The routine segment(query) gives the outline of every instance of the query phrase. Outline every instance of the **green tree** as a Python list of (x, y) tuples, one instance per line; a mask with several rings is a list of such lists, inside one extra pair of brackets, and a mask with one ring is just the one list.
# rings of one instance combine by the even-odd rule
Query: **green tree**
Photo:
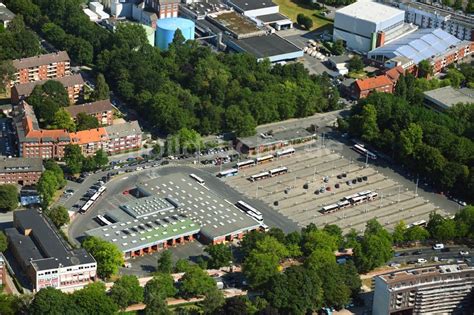
[(217, 310), (224, 305), (225, 301), (224, 295), (223, 295), (222, 291), (221, 291), (216, 288), (214, 288), (205, 293), (205, 298), (202, 303), (202, 308), (204, 312), (204, 314), (215, 314), (216, 310)]
[(100, 149), (96, 151), (93, 158), (96, 166), (96, 168), (98, 168), (106, 166), (109, 162), (108, 157), (104, 150), (102, 149)]
[(225, 266), (229, 266), (232, 260), (232, 255), (231, 248), (228, 246), (224, 244), (218, 244), (214, 245), (211, 245), (207, 246), (205, 250), (209, 255), (211, 257), (210, 262), (210, 268), (217, 269)]
[(13, 66), (12, 62), (7, 60), (0, 62), (0, 93), (5, 93), (6, 89), (6, 88), (14, 78), (14, 73), (15, 75), (16, 70)]
[(407, 97), (407, 88), (408, 90), (407, 84), (405, 80), (405, 76), (403, 75), (401, 75), (396, 83), (395, 90), (395, 95), (396, 95), (404, 99), (408, 98)]
[(90, 284), (89, 284), (82, 289), (76, 291), (69, 297), (78, 309), (78, 314), (103, 315), (112, 315), (117, 313), (118, 307), (106, 293), (105, 290), (105, 284), (101, 282), (95, 282)]
[(63, 129), (67, 130), (71, 132), (74, 132), (76, 128), (75, 124), (72, 118), (69, 113), (65, 110), (63, 109), (59, 109), (54, 115), (53, 120), (51, 124), (51, 129)]
[(122, 277), (115, 281), (109, 293), (112, 300), (122, 309), (124, 309), (128, 306), (139, 303), (143, 301), (143, 289), (140, 285), (137, 277), (133, 275), (123, 275)]
[(391, 236), (380, 224), (377, 220), (372, 219), (367, 222), (366, 227), (362, 241), (360, 243), (360, 247), (356, 247), (354, 250), (354, 259), (359, 272), (367, 272), (386, 263), (392, 256), (392, 240)]
[(303, 252), (308, 256), (317, 249), (326, 249), (333, 253), (336, 249), (337, 251), (339, 241), (338, 236), (334, 236), (323, 230), (314, 230), (307, 233), (303, 236)]
[(450, 68), (452, 69), (448, 69), (446, 77), (446, 79), (448, 79), (453, 87), (458, 88), (459, 88), (461, 84), (465, 79), (464, 75), (458, 70), (454, 68)]
[(116, 245), (105, 241), (95, 237), (87, 237), (82, 244), (82, 247), (86, 249), (95, 259), (98, 265), (97, 270), (99, 276), (104, 279), (108, 278), (118, 272), (118, 268), (123, 264), (123, 257), (122, 252), (118, 249)]
[(173, 314), (168, 308), (166, 301), (160, 298), (153, 298), (147, 305), (144, 311), (144, 315), (169, 315)]
[(4, 232), (2, 231), (0, 231), (0, 252), (4, 252), (8, 247), (8, 240)]
[(89, 115), (86, 113), (81, 112), (76, 116), (77, 124), (77, 131), (87, 130), (92, 129), (98, 128), (99, 126), (99, 122), (96, 117)]
[(192, 267), (188, 260), (184, 259), (179, 259), (176, 261), (175, 268), (175, 272), (186, 272)]
[(68, 224), (70, 220), (69, 215), (67, 209), (63, 206), (59, 205), (52, 208), (48, 209), (45, 213), (51, 220), (55, 226), (59, 228), (66, 224)]
[(401, 244), (405, 241), (406, 229), (407, 231), (406, 223), (402, 220), (395, 226), (394, 231), (392, 234), (392, 238), (394, 243), (397, 244)]
[(339, 39), (335, 41), (333, 45), (332, 52), (336, 55), (342, 55), (345, 51), (344, 45), (342, 40)]
[(0, 185), (0, 209), (2, 210), (11, 211), (17, 208), (18, 206), (19, 201), (19, 197), (17, 188), (13, 185), (9, 184), (4, 184), (6, 185)]
[(346, 263), (339, 266), (342, 270), (344, 282), (346, 286), (350, 289), (352, 298), (356, 298), (358, 295), (360, 291), (362, 286), (362, 282), (357, 270), (352, 260), (350, 260), (346, 262)]
[(407, 156), (411, 156), (414, 154), (415, 150), (418, 146), (422, 144), (423, 130), (418, 124), (414, 123), (410, 123), (407, 129), (400, 131), (400, 141), (401, 151), (403, 155)]
[(286, 269), (284, 273), (273, 276), (265, 287), (264, 294), (265, 299), (273, 306), (285, 314), (307, 314), (320, 308), (323, 303), (323, 293), (322, 284), (320, 279), (314, 270), (304, 268), (301, 266), (293, 266)]
[(361, 57), (357, 55), (356, 55), (348, 61), (348, 67), (350, 71), (357, 72), (362, 71), (364, 67), (364, 65), (363, 61)]
[(110, 92), (109, 87), (107, 83), (103, 74), (101, 73), (100, 72), (97, 76), (95, 90), (92, 92), (91, 97), (96, 101), (109, 99), (110, 95)]
[(14, 295), (1, 292), (0, 293), (0, 314), (5, 315), (15, 315), (19, 313), (17, 302), (18, 304), (18, 302)]
[(179, 292), (182, 297), (188, 298), (205, 295), (207, 293), (211, 290), (215, 289), (216, 285), (215, 281), (204, 271), (200, 268), (195, 265), (189, 268), (182, 277), (180, 281)]
[(173, 268), (172, 255), (172, 253), (168, 250), (164, 250), (166, 251), (163, 251), (158, 259), (157, 271), (161, 273), (171, 273)]
[(455, 216), (454, 220), (456, 227), (458, 237), (465, 237), (469, 239), (474, 239), (474, 206), (468, 206), (460, 210)]
[(74, 309), (70, 299), (68, 295), (59, 290), (52, 287), (48, 287), (40, 290), (36, 294), (28, 310), (29, 314), (34, 315), (63, 315), (65, 310)]
[(413, 242), (414, 241), (423, 241), (427, 239), (430, 235), (428, 231), (424, 228), (420, 226), (413, 226), (407, 229), (406, 229), (404, 237), (405, 241)]
[(29, 104), (33, 106), (36, 116), (44, 126), (52, 125), (55, 120), (55, 116), (61, 107), (65, 107), (69, 106), (69, 97), (63, 85), (58, 81), (50, 80), (43, 83), (45, 84), (35, 86), (31, 94), (27, 100)]
[(297, 15), (297, 23), (305, 28), (305, 29), (310, 30), (313, 26), (313, 22), (311, 18), (301, 13)]
[(433, 67), (430, 62), (429, 60), (422, 60), (422, 61), (418, 63), (418, 76), (421, 78), (425, 78), (429, 77), (433, 75)]
[(288, 256), (288, 251), (284, 245), (279, 242), (274, 238), (270, 236), (266, 236), (261, 240), (257, 242), (255, 248), (246, 257), (243, 264), (243, 271), (248, 280), (250, 285), (254, 288), (257, 288), (263, 285), (273, 276), (279, 272), (280, 265), (280, 260)]
[(84, 159), (81, 149), (79, 145), (71, 144), (69, 144), (65, 147), (64, 152), (64, 160), (68, 169), (68, 170), (71, 174), (75, 174), (80, 172), (82, 168), (82, 166)]
[(54, 160), (50, 159), (46, 160), (44, 160), (43, 163), (45, 169), (51, 171), (55, 176), (58, 183), (58, 189), (60, 189), (66, 186), (67, 182), (64, 176), (64, 173), (62, 169)]
[(223, 306), (216, 314), (221, 315), (248, 315), (249, 313), (247, 304), (245, 298), (241, 296), (237, 296), (226, 299), (225, 303)]
[(151, 280), (146, 283), (144, 290), (144, 301), (146, 305), (150, 304), (153, 299), (158, 297), (164, 299), (175, 296), (177, 292), (177, 290), (174, 285), (174, 280), (170, 273), (157, 273)]
[(362, 117), (362, 139), (366, 141), (371, 142), (378, 139), (380, 132), (377, 123), (377, 112), (376, 107), (370, 104), (366, 104), (368, 105), (363, 106), (361, 115)]
[(46, 209), (49, 205), (55, 193), (59, 187), (58, 179), (54, 172), (47, 169), (41, 176), (37, 184), (37, 190), (41, 198), (43, 209)]

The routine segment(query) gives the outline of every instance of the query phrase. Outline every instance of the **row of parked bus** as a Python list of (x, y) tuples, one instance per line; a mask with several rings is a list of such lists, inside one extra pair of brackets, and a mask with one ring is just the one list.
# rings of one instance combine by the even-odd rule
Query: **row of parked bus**
[(350, 206), (354, 206), (360, 204), (364, 202), (371, 201), (378, 197), (378, 193), (367, 190), (368, 191), (363, 191), (343, 198), (337, 203), (325, 206), (319, 211), (322, 214), (326, 214), (334, 212)]
[(237, 175), (239, 170), (244, 168), (251, 167), (269, 162), (272, 162), (275, 158), (279, 158), (293, 155), (295, 152), (294, 148), (290, 147), (282, 150), (277, 151), (273, 154), (270, 154), (258, 157), (254, 159), (250, 159), (236, 163), (236, 165), (232, 168), (218, 173), (216, 177), (224, 177), (233, 176)]
[(286, 174), (288, 172), (288, 168), (286, 167), (279, 167), (274, 169), (250, 176), (249, 179), (252, 182), (264, 179), (271, 177), (277, 176), (282, 174)]
[(86, 213), (98, 199), (101, 195), (105, 192), (106, 188), (105, 186), (102, 186), (97, 189), (97, 190), (90, 198), (81, 208), (79, 212), (82, 213)]

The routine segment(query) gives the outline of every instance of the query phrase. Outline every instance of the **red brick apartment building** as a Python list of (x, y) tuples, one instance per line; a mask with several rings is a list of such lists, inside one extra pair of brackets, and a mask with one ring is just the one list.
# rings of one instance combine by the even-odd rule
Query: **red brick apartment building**
[(145, 4), (147, 5), (145, 6), (151, 9), (158, 15), (158, 19), (170, 18), (178, 16), (178, 12), (180, 0), (146, 0)]
[(2, 158), (0, 161), (0, 184), (8, 184), (31, 185), (36, 184), (41, 176), (43, 170), (42, 159), (38, 158)]
[[(84, 88), (84, 80), (80, 74), (75, 74), (53, 79), (54, 80), (59, 82), (63, 85), (67, 92), (71, 104), (74, 104), (78, 102), (81, 97), (82, 99)], [(47, 82), (49, 80), (43, 80), (39, 81), (35, 81), (21, 84), (15, 84), (11, 89), (11, 101), (15, 104), (25, 99), (30, 96), (32, 92), (37, 85), (41, 85)]]
[(17, 71), (14, 79), (10, 85), (19, 84), (50, 79), (66, 76), (70, 74), (70, 59), (66, 51), (58, 52), (20, 59), (13, 60), (13, 65)]
[(94, 102), (78, 105), (67, 107), (66, 109), (69, 113), (73, 119), (76, 119), (77, 115), (82, 112), (94, 117), (97, 119), (100, 125), (106, 125), (108, 126), (113, 124), (113, 107), (110, 100), (102, 100)]
[(474, 52), (474, 42), (470, 42), (463, 45), (459, 45), (454, 47), (442, 55), (431, 59), (431, 62), (433, 66), (433, 73), (438, 73), (442, 71), (445, 67), (460, 60)]
[(19, 156), (24, 157), (31, 157), (60, 159), (64, 157), (64, 149), (69, 144), (76, 144), (80, 146), (83, 154), (87, 156), (93, 154), (99, 149), (103, 149), (109, 154), (115, 154), (135, 150), (141, 148), (142, 131), (137, 121), (93, 129), (75, 132), (69, 132), (65, 130), (46, 130), (40, 128), (32, 107), (23, 101), (18, 107), (18, 111), (15, 117), (15, 122), (18, 140), (19, 152)]
[(394, 87), (394, 82), (386, 75), (379, 76), (370, 78), (357, 80), (354, 84), (354, 98), (359, 99), (366, 98), (370, 93), (374, 91), (378, 92), (393, 93)]

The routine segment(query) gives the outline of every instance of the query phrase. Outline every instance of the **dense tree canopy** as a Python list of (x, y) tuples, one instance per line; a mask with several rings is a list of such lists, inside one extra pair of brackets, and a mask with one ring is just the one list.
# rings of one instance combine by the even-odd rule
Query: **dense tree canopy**
[(111, 298), (121, 309), (125, 309), (126, 307), (130, 305), (139, 303), (143, 301), (143, 289), (140, 285), (137, 277), (133, 275), (123, 275), (122, 277), (115, 281), (109, 293)]
[(123, 263), (123, 256), (121, 251), (113, 244), (95, 237), (87, 237), (82, 244), (83, 249), (84, 248), (94, 257), (97, 262), (97, 271), (99, 276), (104, 279), (109, 277), (117, 273), (119, 268)]
[(69, 215), (67, 210), (64, 206), (58, 205), (47, 210), (45, 213), (51, 220), (55, 226), (59, 228), (66, 224), (68, 224), (70, 220)]
[[(404, 91), (398, 89), (396, 95), (381, 93), (372, 94), (353, 108), (349, 122), (349, 132), (354, 136), (359, 137), (418, 174), (425, 181), (442, 191), (458, 195), (464, 199), (472, 200), (472, 192), (474, 188), (474, 127), (474, 103), (468, 104), (457, 104), (445, 113), (438, 113), (424, 107), (421, 103), (419, 95), (424, 88), (419, 86), (419, 79), (414, 84), (410, 83), (412, 78), (408, 76), (400, 81), (406, 84)], [(463, 67), (463, 72), (469, 75), (469, 68)]]
[(17, 208), (19, 203), (19, 196), (17, 188), (13, 185), (7, 184), (3, 185), (0, 185), (0, 210), (4, 210), (11, 211)]

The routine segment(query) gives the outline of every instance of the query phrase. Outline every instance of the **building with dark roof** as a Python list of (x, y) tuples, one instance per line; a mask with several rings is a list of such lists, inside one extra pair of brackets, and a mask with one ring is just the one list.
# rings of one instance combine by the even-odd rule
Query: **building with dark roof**
[(0, 184), (10, 184), (29, 185), (33, 185), (37, 183), (43, 171), (42, 159), (38, 158), (0, 158)]
[(66, 107), (65, 110), (70, 114), (72, 118), (76, 120), (78, 113), (85, 113), (96, 118), (100, 125), (112, 125), (113, 121), (113, 107), (109, 99), (103, 100), (77, 105)]
[(227, 4), (232, 7), (238, 12), (244, 15), (251, 17), (255, 17), (265, 15), (279, 13), (279, 6), (270, 0), (227, 0)]
[(95, 259), (83, 249), (72, 249), (59, 235), (55, 228), (41, 215), (34, 209), (30, 209), (14, 212), (13, 228), (4, 229), (9, 241), (9, 246), (15, 258), (23, 270), (28, 276), (32, 284), (33, 291), (37, 291), (46, 287), (53, 287), (60, 290), (67, 291), (79, 289), (96, 280), (96, 273), (97, 265)]
[(66, 51), (62, 51), (26, 58), (13, 60), (13, 65), (17, 72), (14, 75), (14, 79), (11, 83), (11, 85), (20, 83), (21, 84), (36, 81), (46, 80), (66, 76), (70, 74), (70, 59)]
[[(83, 95), (84, 85), (85, 83), (83, 79), (81, 74), (75, 74), (52, 79), (61, 83), (64, 87), (67, 92), (69, 99), (72, 104), (77, 102)], [(21, 84), (15, 84), (11, 89), (11, 101), (15, 104), (25, 99), (30, 96), (34, 89), (38, 85), (42, 85), (48, 81), (49, 79), (43, 80), (30, 82)]]
[(226, 42), (229, 47), (238, 52), (246, 52), (254, 56), (259, 60), (268, 59), (272, 62), (276, 62), (295, 59), (298, 58), (303, 57), (304, 54), (302, 50), (287, 40), (275, 34), (267, 35), (247, 38), (239, 39), (228, 39)]

